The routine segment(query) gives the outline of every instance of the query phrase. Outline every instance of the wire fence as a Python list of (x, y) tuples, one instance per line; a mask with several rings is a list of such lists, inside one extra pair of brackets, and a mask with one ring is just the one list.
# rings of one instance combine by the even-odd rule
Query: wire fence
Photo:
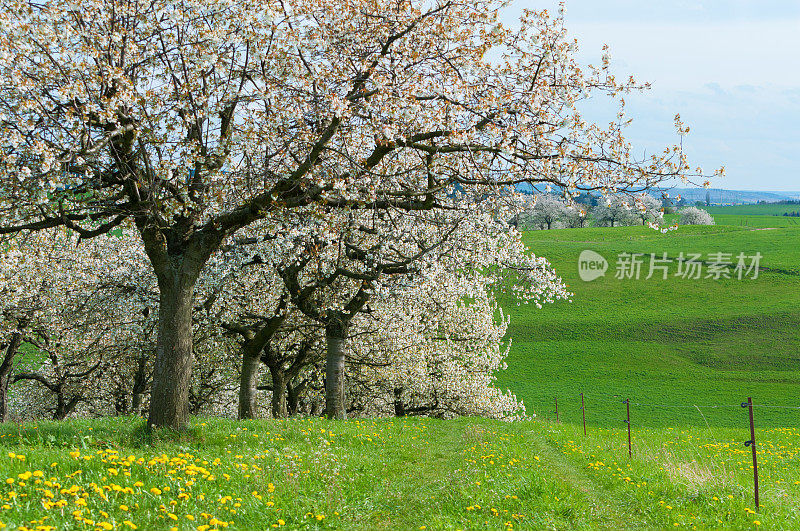
[[(746, 402), (741, 402), (737, 404), (695, 404), (634, 402), (629, 399), (623, 399), (618, 396), (593, 398), (590, 402), (588, 396), (580, 392), (580, 409), (584, 435), (588, 435), (587, 422), (587, 404), (597, 405), (599, 401), (601, 406), (595, 410), (606, 414), (610, 412), (607, 406), (611, 403), (624, 406), (625, 419), (621, 421), (626, 425), (628, 453), (629, 458), (633, 458), (633, 446), (631, 432), (631, 408), (676, 409), (695, 409), (699, 412), (709, 429), (711, 428), (701, 410), (730, 409), (746, 409), (748, 413), (747, 418), (743, 420), (743, 429), (749, 419), (750, 438), (743, 442), (744, 446), (752, 449), (753, 474), (753, 489), (756, 511), (760, 507), (759, 498), (759, 476), (755, 433), (754, 410), (762, 409), (785, 410), (800, 410), (800, 405), (757, 404), (753, 402), (752, 397), (748, 397)], [(554, 397), (554, 414), (556, 422), (560, 422), (559, 402), (558, 397)], [(615, 416), (620, 410), (615, 408), (614, 412)]]
[[(729, 411), (743, 408), (742, 403), (706, 403), (702, 404), (670, 402), (644, 402), (631, 399), (629, 406), (639, 408), (674, 410), (696, 410), (700, 412), (712, 410)], [(582, 411), (582, 417), (586, 416), (585, 407), (585, 402), (590, 401), (594, 410), (605, 412), (610, 404), (626, 404), (626, 399), (616, 395), (612, 397), (602, 396), (591, 396), (580, 392), (578, 397), (582, 403), (577, 408)], [(541, 408), (544, 418), (554, 418), (560, 421), (564, 416), (565, 411), (569, 414), (571, 410), (562, 408), (566, 402), (561, 396), (561, 409), (559, 409), (559, 397), (554, 397), (554, 406)], [(754, 402), (753, 408), (766, 410), (785, 411), (800, 411), (800, 405), (759, 404)], [(589, 425), (596, 424), (596, 417), (589, 416), (588, 421)], [(728, 416), (725, 423), (729, 427), (732, 417)], [(602, 419), (608, 418), (607, 414), (603, 414)], [(651, 427), (651, 422), (645, 424)]]

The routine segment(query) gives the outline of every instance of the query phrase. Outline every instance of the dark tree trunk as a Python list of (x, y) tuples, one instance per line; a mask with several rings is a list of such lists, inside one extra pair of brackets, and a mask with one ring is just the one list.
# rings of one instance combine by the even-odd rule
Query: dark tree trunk
[(287, 382), (287, 411), (289, 415), (296, 415), (299, 411), (300, 403), (300, 399), (304, 390), (307, 385), (307, 381), (305, 380), (295, 385), (291, 382)]
[(344, 394), (345, 364), (345, 344), (347, 336), (347, 327), (343, 324), (331, 324), (326, 327), (326, 342), (327, 346), (326, 361), (326, 378), (325, 382), (326, 394), (325, 416), (334, 419), (346, 419), (346, 412)]
[(239, 391), (239, 398), (238, 417), (240, 420), (249, 419), (253, 419), (257, 417), (257, 388), (259, 376), (259, 369), (261, 361), (261, 357), (259, 353), (254, 354), (245, 348), (242, 353), (242, 364)]
[(299, 393), (295, 392), (295, 389), (291, 382), (289, 382), (286, 387), (287, 391), (287, 416), (293, 416), (297, 414), (299, 406)]
[(13, 369), (13, 360), (17, 353), (22, 342), (22, 334), (17, 331), (12, 334), (11, 339), (6, 349), (3, 361), (0, 365), (0, 422), (6, 422), (8, 419), (8, 406), (7, 399), (8, 391), (11, 381), (11, 373)]
[(290, 381), (287, 385), (287, 413), (289, 416), (293, 416), (297, 414), (299, 409), (300, 391), (299, 386), (295, 387)]
[(120, 388), (116, 388), (114, 392), (114, 403), (115, 411), (116, 415), (126, 415), (129, 411), (127, 398), (127, 394), (124, 389)]
[(158, 281), (159, 291), (159, 317), (157, 343), (153, 370), (148, 421), (148, 428), (158, 427), (184, 430), (187, 426), (189, 410), (189, 395), (193, 361), (192, 306), (195, 285), (201, 271), (210, 257), (219, 247), (225, 236), (223, 231), (208, 229), (194, 232), (191, 219), (177, 216), (172, 226), (167, 229), (159, 228), (160, 221), (144, 213), (135, 216), (136, 224)]
[(270, 371), (272, 379), (272, 402), (271, 400), (272, 416), (275, 418), (283, 418), (288, 417), (286, 393), (286, 380), (284, 372), (280, 367), (271, 367)]
[(57, 393), (57, 403), (53, 418), (56, 420), (63, 420), (66, 416), (66, 402), (64, 398), (63, 394), (60, 389)]
[(396, 417), (402, 417), (406, 415), (406, 412), (404, 404), (402, 400), (402, 388), (394, 388), (394, 409)]
[(311, 403), (309, 415), (312, 417), (316, 417), (319, 416), (321, 407), (320, 401), (316, 399), (314, 399)]
[(133, 414), (138, 415), (142, 414), (142, 407), (143, 399), (147, 385), (146, 365), (147, 357), (144, 353), (139, 356), (137, 370), (134, 377), (134, 381), (132, 391), (132, 399), (131, 410)]
[(67, 400), (63, 391), (63, 387), (59, 386), (56, 393), (57, 397), (57, 405), (54, 414), (54, 420), (64, 420), (75, 408), (80, 400), (80, 396), (76, 396), (68, 400)]
[(132, 401), (131, 410), (132, 414), (136, 415), (140, 415), (142, 412), (143, 393), (134, 393), (132, 396)]
[(272, 349), (269, 343), (264, 348), (261, 359), (269, 368), (272, 381), (270, 388), (272, 392), (271, 407), (272, 418), (285, 418), (288, 416), (287, 395), (287, 382), (290, 380), (284, 367), (284, 361)]
[(196, 278), (174, 273), (173, 278), (159, 278), (160, 298), (157, 348), (154, 369), (148, 423), (148, 427), (164, 427), (181, 430), (186, 428), (189, 411), (189, 393), (193, 360), (192, 327), (192, 310), (193, 292)]

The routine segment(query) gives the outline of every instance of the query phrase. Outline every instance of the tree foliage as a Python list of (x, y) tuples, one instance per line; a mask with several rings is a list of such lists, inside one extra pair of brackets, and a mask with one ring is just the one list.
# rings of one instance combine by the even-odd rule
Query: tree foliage
[(705, 210), (695, 207), (687, 207), (679, 210), (678, 214), (680, 215), (679, 222), (682, 225), (714, 225), (715, 223), (713, 217)]
[[(576, 43), (568, 38), (560, 15), (526, 10), (516, 30), (499, 24), (500, 0), (350, 2), (225, 0), (147, 1), (54, 0), (39, 4), (7, 0), (0, 17), (0, 234), (65, 226), (87, 240), (119, 227), (137, 230), (158, 285), (159, 306), (149, 425), (183, 428), (188, 414), (193, 360), (193, 320), (197, 283), (211, 260), (240, 231), (258, 221), (276, 227), (293, 215), (335, 223), (349, 212), (414, 218), (422, 211), (460, 213), (446, 218), (451, 224), (485, 214), (509, 220), (508, 187), (520, 183), (557, 185), (569, 195), (585, 190), (638, 193), (664, 179), (693, 177), (680, 146), (668, 148), (663, 155), (637, 160), (622, 133), (627, 120), (622, 113), (608, 127), (586, 122), (575, 105), (598, 94), (614, 98), (642, 86), (632, 79), (618, 80), (611, 74), (607, 55), (599, 66), (584, 67), (575, 60)], [(686, 131), (676, 117), (678, 132)]]

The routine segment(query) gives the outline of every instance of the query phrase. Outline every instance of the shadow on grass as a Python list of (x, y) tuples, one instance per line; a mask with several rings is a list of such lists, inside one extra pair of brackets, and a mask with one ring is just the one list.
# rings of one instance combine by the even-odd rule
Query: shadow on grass
[(107, 417), (101, 422), (93, 421), (89, 419), (79, 419), (60, 421), (19, 422), (0, 424), (0, 445), (9, 447), (24, 446), (46, 448), (69, 448), (87, 449), (132, 447), (141, 448), (177, 445), (199, 445), (206, 442), (207, 434), (202, 426), (193, 426), (181, 431), (166, 429), (150, 429), (143, 418), (135, 416)]
[(175, 430), (168, 428), (150, 428), (144, 420), (131, 430), (129, 434), (128, 441), (129, 445), (136, 448), (178, 445), (195, 445), (202, 444), (206, 442), (205, 432), (201, 426), (192, 426), (182, 430)]

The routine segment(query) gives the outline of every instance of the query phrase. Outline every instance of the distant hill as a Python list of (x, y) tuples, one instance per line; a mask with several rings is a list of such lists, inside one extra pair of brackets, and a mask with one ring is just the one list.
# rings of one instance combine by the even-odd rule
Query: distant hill
[(677, 188), (669, 190), (670, 197), (675, 197), (679, 195), (690, 203), (698, 201), (705, 201), (707, 192), (710, 196), (710, 202), (713, 204), (747, 204), (756, 203), (760, 201), (771, 202), (775, 202), (800, 199), (800, 192), (745, 191), (718, 189), (688, 188), (681, 189)]
[[(800, 199), (800, 191), (794, 192), (768, 191), (752, 191), (730, 190), (713, 188), (709, 189), (699, 188), (673, 188), (666, 190), (670, 197), (674, 198), (678, 196), (685, 198), (687, 202), (692, 203), (699, 201), (705, 202), (707, 192), (710, 196), (710, 203), (718, 205), (754, 204), (762, 201), (770, 203)], [(529, 194), (535, 191), (529, 183), (523, 183), (516, 186), (518, 191)], [(562, 189), (554, 185), (550, 191), (558, 194)], [(649, 193), (660, 198), (660, 193), (654, 190)], [(535, 193), (545, 193), (545, 189), (540, 189)]]

